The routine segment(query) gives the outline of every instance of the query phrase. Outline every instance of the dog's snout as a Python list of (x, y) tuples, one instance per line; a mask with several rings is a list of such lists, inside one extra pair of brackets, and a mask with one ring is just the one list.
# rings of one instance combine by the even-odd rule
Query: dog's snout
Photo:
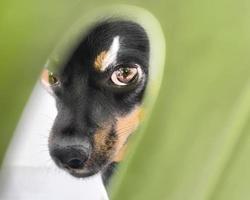
[(52, 156), (60, 166), (61, 166), (68, 169), (82, 169), (88, 159), (89, 155), (89, 149), (82, 145), (77, 145), (75, 146), (70, 146), (60, 147), (54, 148), (52, 152), (51, 153)]

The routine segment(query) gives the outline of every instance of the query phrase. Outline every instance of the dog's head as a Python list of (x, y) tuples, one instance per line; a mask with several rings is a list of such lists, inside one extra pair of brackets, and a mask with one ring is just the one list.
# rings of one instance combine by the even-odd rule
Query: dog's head
[(141, 105), (148, 78), (149, 52), (149, 41), (145, 30), (139, 25), (133, 22), (121, 20), (110, 20), (99, 23), (93, 27), (81, 41), (79, 45), (73, 52), (68, 61), (59, 71), (56, 75), (45, 70), (42, 76), (42, 82), (51, 89), (55, 98), (58, 112), (52, 128), (49, 139), (49, 148), (50, 154), (57, 165), (77, 177), (84, 177), (92, 175), (100, 171), (112, 162), (119, 161), (123, 150), (129, 136), (137, 127), (140, 121), (141, 115)]

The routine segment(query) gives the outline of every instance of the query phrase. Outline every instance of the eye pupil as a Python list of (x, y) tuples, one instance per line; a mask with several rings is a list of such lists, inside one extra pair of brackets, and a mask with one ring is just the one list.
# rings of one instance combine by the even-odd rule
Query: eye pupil
[(124, 83), (128, 83), (133, 80), (134, 76), (135, 78), (136, 73), (133, 74), (133, 73), (132, 69), (128, 68), (120, 68), (117, 72), (117, 78), (120, 82)]
[(123, 68), (119, 69), (119, 70), (117, 75), (122, 78), (123, 76), (123, 78), (127, 78), (131, 73), (131, 70), (128, 68)]
[(125, 77), (129, 75), (131, 72), (132, 71), (128, 68), (123, 68), (122, 70), (123, 74)]

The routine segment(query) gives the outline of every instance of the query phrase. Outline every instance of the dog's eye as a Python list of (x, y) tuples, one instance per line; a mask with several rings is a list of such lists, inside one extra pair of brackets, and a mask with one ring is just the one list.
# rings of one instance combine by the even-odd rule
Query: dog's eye
[(55, 85), (59, 83), (58, 78), (51, 72), (49, 72), (48, 77), (48, 81), (50, 85)]
[(50, 94), (54, 94), (54, 89), (58, 88), (59, 85), (60, 87), (60, 83), (59, 79), (51, 72), (47, 70), (49, 69), (43, 69), (41, 76), (41, 82), (42, 84), (45, 88)]
[(131, 83), (138, 78), (140, 70), (140, 68), (136, 66), (119, 66), (119, 68), (112, 73), (111, 78), (112, 82), (117, 85), (120, 86), (125, 86)]

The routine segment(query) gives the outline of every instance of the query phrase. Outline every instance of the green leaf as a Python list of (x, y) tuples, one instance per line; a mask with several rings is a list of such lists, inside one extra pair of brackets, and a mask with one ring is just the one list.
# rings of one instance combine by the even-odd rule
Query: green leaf
[(250, 43), (249, 24), (246, 19), (249, 19), (250, 2), (242, 1), (179, 1), (174, 3), (169, 7), (160, 6), (171, 16), (160, 20), (166, 35), (167, 49), (167, 60), (163, 82), (158, 100), (154, 106), (152, 113), (148, 113), (150, 119), (145, 126), (146, 130), (136, 133), (141, 135), (135, 138), (134, 144), (130, 148), (128, 157), (111, 187), (112, 200), (145, 200), (149, 199), (170, 200), (206, 200), (210, 199), (241, 200), (248, 199), (250, 192), (249, 188), (250, 180), (250, 159), (249, 155), (250, 149), (249, 123), (250, 99), (250, 87), (249, 82), (250, 66)]

